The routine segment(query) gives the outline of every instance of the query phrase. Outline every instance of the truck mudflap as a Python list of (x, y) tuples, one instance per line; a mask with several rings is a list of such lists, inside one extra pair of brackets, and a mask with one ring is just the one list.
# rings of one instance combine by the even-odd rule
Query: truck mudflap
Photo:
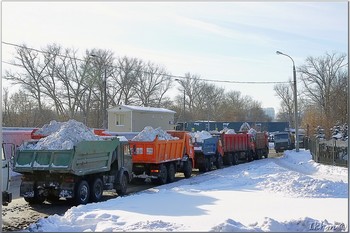
[(52, 182), (47, 185), (45, 182), (40, 182), (40, 181), (35, 185), (35, 181), (22, 181), (21, 185), (20, 186), (20, 196), (23, 197), (34, 198), (35, 196), (35, 189), (41, 193), (39, 194), (47, 197), (49, 193), (53, 193), (54, 190), (55, 196), (66, 198), (73, 198), (74, 196), (74, 183), (68, 183), (64, 182), (60, 184), (56, 183), (57, 182)]
[(5, 191), (3, 191), (2, 194), (2, 205), (7, 206), (11, 201), (12, 203), (12, 193)]
[(20, 187), (20, 196), (23, 197), (34, 197), (34, 181), (22, 181)]

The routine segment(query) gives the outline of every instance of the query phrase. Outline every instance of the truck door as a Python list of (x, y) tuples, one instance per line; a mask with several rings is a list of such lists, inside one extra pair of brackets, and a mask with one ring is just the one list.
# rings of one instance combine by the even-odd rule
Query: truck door
[(10, 170), (9, 167), (9, 163), (8, 159), (6, 159), (4, 152), (4, 148), (2, 145), (2, 153), (1, 151), (2, 157), (2, 186), (2, 191), (8, 191), (9, 187), (9, 174)]
[(129, 174), (131, 174), (132, 168), (132, 157), (130, 148), (129, 144), (122, 144), (123, 151), (124, 157), (124, 165), (123, 165), (129, 172)]

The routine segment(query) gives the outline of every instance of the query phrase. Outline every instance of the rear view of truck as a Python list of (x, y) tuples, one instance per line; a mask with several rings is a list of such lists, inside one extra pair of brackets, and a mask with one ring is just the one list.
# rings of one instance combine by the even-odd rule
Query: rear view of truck
[(195, 168), (199, 169), (200, 172), (206, 172), (210, 170), (213, 166), (213, 165), (218, 169), (222, 168), (223, 166), (223, 154), (221, 140), (219, 136), (217, 135), (209, 135), (208, 133), (208, 137), (200, 138), (204, 136), (199, 136), (198, 137), (199, 133), (206, 133), (202, 131), (202, 132), (198, 132), (193, 136), (192, 137), (194, 141), (193, 143), (194, 147), (195, 155)]
[(41, 203), (46, 200), (52, 202), (62, 198), (73, 201), (76, 204), (85, 204), (89, 202), (97, 202), (101, 200), (103, 194), (103, 190), (114, 190), (120, 195), (124, 195), (127, 189), (127, 185), (131, 178), (131, 156), (128, 142), (125, 138), (111, 137), (100, 137), (95, 135), (92, 130), (88, 128), (83, 124), (74, 120), (70, 120), (67, 122), (56, 122), (54, 121), (37, 131), (40, 132), (39, 140), (31, 140), (26, 142), (17, 149), (14, 159), (13, 171), (23, 174), (20, 189), (20, 194), (28, 203)]
[(153, 141), (143, 141), (131, 140), (129, 141), (132, 152), (133, 172), (133, 176), (138, 178), (151, 179), (151, 181), (161, 184), (169, 183), (175, 181), (175, 172), (183, 172), (185, 177), (188, 178), (192, 175), (193, 161), (193, 147), (190, 140), (190, 135), (184, 131), (167, 131), (166, 133), (172, 136), (172, 139), (161, 140), (158, 135)]
[(224, 164), (227, 165), (234, 165), (238, 164), (239, 160), (250, 161), (253, 159), (254, 151), (253, 143), (253, 139), (251, 134), (245, 133), (227, 134), (223, 133), (221, 136), (223, 144), (224, 156)]
[(269, 149), (268, 134), (265, 132), (257, 132), (254, 136), (254, 142), (255, 152), (254, 159), (256, 159), (267, 158), (269, 153)]

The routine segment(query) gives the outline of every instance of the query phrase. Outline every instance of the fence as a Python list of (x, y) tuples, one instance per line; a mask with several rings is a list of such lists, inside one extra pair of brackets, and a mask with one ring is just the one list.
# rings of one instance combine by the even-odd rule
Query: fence
[(314, 138), (309, 138), (308, 141), (306, 149), (310, 149), (310, 151), (312, 155), (312, 159), (316, 162), (329, 165), (332, 165), (348, 167), (348, 141), (333, 140), (322, 140)]

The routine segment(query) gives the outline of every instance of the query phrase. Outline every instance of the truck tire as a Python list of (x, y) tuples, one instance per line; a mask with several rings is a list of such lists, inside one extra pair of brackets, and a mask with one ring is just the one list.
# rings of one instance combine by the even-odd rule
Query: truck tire
[(158, 183), (162, 185), (162, 184), (166, 184), (167, 182), (168, 177), (167, 170), (166, 166), (163, 164), (162, 163), (159, 167), (159, 171), (158, 180), (157, 178)]
[(218, 154), (215, 164), (215, 165), (217, 169), (221, 169), (223, 166), (223, 158), (221, 154)]
[(103, 183), (101, 179), (102, 178), (96, 177), (98, 178), (95, 178), (90, 186), (91, 188), (90, 197), (92, 202), (98, 202), (102, 199), (103, 193)]
[(200, 172), (207, 172), (209, 171), (211, 167), (209, 166), (211, 165), (210, 160), (209, 158), (204, 158), (204, 162), (200, 164), (199, 169)]
[(76, 204), (78, 205), (82, 204), (86, 204), (89, 202), (90, 196), (90, 187), (87, 181), (83, 180), (81, 180), (78, 184), (76, 188), (75, 194), (75, 198), (74, 199)]
[(264, 155), (263, 153), (264, 158), (268, 158), (269, 150), (269, 149), (267, 146), (264, 151)]
[(127, 175), (123, 173), (124, 174), (121, 174), (119, 187), (120, 188), (116, 189), (116, 191), (119, 196), (124, 196), (127, 192), (128, 180)]
[(233, 164), (233, 154), (227, 154), (226, 159), (225, 165), (232, 166)]
[(188, 160), (184, 162), (183, 167), (184, 165), (183, 170), (183, 171), (185, 178), (190, 178), (192, 174), (192, 161), (188, 159)]
[(170, 183), (174, 182), (175, 178), (175, 172), (176, 174), (175, 168), (173, 163), (170, 163), (168, 166), (168, 175), (167, 182)]
[(231, 153), (232, 159), (232, 164), (234, 165), (238, 165), (238, 157), (236, 153), (232, 154)]
[(30, 204), (41, 204), (45, 201), (46, 197), (44, 196), (39, 196), (37, 187), (34, 187), (34, 197), (24, 197), (24, 200)]

